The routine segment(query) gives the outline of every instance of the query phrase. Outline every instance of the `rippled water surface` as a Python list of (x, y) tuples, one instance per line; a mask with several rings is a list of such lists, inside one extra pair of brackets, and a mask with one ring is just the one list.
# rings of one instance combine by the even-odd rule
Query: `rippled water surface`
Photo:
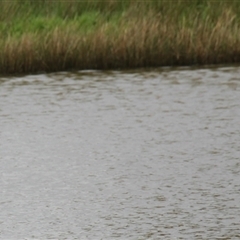
[(104, 239), (142, 240), (151, 239), (240, 239), (240, 67), (235, 67), (210, 69), (168, 69), (121, 72), (80, 72), (5, 78), (0, 78), (0, 192), (0, 239)]

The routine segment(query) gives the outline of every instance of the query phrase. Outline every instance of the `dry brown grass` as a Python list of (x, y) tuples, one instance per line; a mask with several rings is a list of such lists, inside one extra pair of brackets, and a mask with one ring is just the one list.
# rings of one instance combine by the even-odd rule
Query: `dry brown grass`
[(24, 34), (19, 38), (9, 37), (0, 41), (0, 70), (1, 74), (38, 72), (43, 71), (49, 72), (76, 69), (108, 69), (129, 68), (201, 64), (219, 64), (240, 62), (240, 26), (235, 15), (231, 9), (225, 9), (215, 22), (211, 21), (207, 18), (200, 21), (197, 16), (192, 19), (191, 25), (183, 21), (178, 23), (170, 18), (150, 11), (142, 18), (130, 18), (126, 15), (117, 28), (109, 23), (105, 23), (95, 31), (86, 34), (77, 32), (69, 27), (65, 29), (56, 29), (46, 34)]

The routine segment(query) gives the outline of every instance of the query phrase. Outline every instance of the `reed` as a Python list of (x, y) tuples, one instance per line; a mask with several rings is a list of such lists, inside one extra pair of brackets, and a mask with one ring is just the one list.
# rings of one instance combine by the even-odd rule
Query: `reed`
[(24, 1), (15, 0), (0, 2), (0, 74), (47, 72), (86, 69), (113, 69), (147, 67), (170, 66), (205, 64), (219, 64), (240, 62), (240, 5), (237, 0), (229, 1), (194, 0), (158, 1), (154, 0), (144, 1), (107, 0), (103, 1), (92, 0), (82, 1), (60, 1), (28, 0)]

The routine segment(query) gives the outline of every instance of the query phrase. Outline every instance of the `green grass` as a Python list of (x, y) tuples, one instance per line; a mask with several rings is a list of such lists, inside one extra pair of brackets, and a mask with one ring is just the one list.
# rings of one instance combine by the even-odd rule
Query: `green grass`
[(151, 67), (158, 66), (227, 63), (233, 63), (240, 62), (240, 0), (227, 1), (223, 0), (150, 0), (146, 1), (140, 0), (87, 0), (83, 1), (71, 0), (12, 0), (10, 1), (0, 1), (0, 60), (0, 73), (16, 73), (46, 71), (58, 71), (72, 69), (84, 69), (95, 68), (99, 69), (120, 68)]
[(0, 31), (2, 35), (19, 35), (28, 32), (36, 33), (50, 31), (57, 27), (63, 28), (69, 26), (74, 26), (80, 31), (86, 31), (93, 30), (97, 27), (107, 22), (118, 22), (120, 18), (130, 13), (132, 18), (140, 18), (151, 11), (181, 26), (193, 27), (200, 21), (204, 21), (208, 20), (210, 27), (214, 25), (225, 9), (230, 9), (235, 16), (235, 21), (239, 21), (240, 17), (240, 4), (238, 0), (224, 1), (226, 0), (177, 0), (173, 1), (159, 0), (149, 0), (147, 1), (139, 0), (70, 0), (13, 0), (9, 1), (0, 1)]
[(58, 16), (32, 16), (25, 20), (21, 19), (16, 19), (15, 21), (7, 22), (0, 22), (0, 32), (2, 37), (9, 37), (7, 36), (18, 37), (24, 35), (22, 34), (31, 33), (36, 34), (41, 33), (45, 33), (50, 32), (57, 28), (62, 29), (71, 28), (77, 31), (81, 31), (85, 32), (92, 31), (99, 25), (99, 21), (102, 21), (101, 16), (98, 12), (92, 12), (87, 12), (80, 15), (72, 19), (63, 19)]

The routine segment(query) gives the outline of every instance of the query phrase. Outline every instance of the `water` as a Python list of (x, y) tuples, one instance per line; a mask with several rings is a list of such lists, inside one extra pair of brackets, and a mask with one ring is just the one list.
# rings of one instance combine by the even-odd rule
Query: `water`
[(62, 73), (21, 77), (1, 78), (0, 83), (0, 192), (0, 239), (135, 239), (190, 239), (240, 239), (240, 233), (240, 86), (240, 67), (228, 67), (211, 69), (158, 69), (149, 71), (107, 72), (90, 71), (74, 73)]

